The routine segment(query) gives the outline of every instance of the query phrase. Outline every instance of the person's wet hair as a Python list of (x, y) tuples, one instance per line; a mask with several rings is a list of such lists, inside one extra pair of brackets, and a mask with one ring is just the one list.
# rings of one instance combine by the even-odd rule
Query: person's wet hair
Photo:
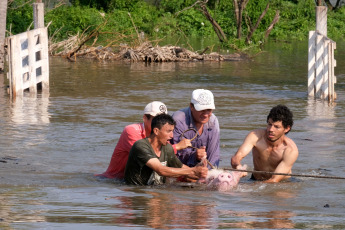
[(286, 134), (290, 131), (293, 125), (293, 114), (289, 109), (289, 108), (284, 105), (277, 105), (271, 109), (269, 114), (267, 117), (267, 123), (269, 119), (272, 119), (273, 122), (282, 121), (282, 124), (284, 128), (290, 127), (290, 129)]
[(161, 129), (164, 125), (168, 123), (170, 125), (174, 125), (175, 127), (176, 123), (174, 119), (173, 119), (171, 115), (165, 114), (160, 114), (156, 116), (155, 116), (152, 121), (151, 124), (151, 135), (153, 132), (154, 128), (156, 128)]

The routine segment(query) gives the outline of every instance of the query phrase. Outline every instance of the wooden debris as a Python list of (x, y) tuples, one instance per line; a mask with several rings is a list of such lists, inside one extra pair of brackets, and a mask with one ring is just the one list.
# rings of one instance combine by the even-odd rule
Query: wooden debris
[[(87, 47), (85, 44), (75, 52), (72, 54), (76, 57), (80, 57), (102, 60), (127, 60), (133, 62), (178, 62), (201, 61), (239, 61), (249, 59), (248, 55), (242, 54), (236, 54), (222, 55), (214, 52), (209, 54), (200, 54), (178, 46), (154, 46), (149, 42), (144, 42), (136, 48), (131, 48), (125, 44), (120, 46), (116, 53), (112, 48), (99, 46), (97, 47)], [(70, 50), (76, 50), (79, 45), (81, 40), (74, 36), (67, 40), (66, 41), (54, 44), (50, 48), (50, 54), (58, 56), (69, 57), (71, 52)]]

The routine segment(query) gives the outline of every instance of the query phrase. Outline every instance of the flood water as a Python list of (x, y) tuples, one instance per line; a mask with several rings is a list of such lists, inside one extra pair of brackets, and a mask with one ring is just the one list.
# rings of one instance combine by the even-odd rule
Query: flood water
[[(338, 82), (335, 86), (338, 98), (333, 106), (318, 100), (309, 100), (307, 96), (307, 41), (291, 45), (270, 43), (266, 46), (265, 51), (250, 61), (232, 62), (204, 62), (147, 64), (141, 63), (112, 63), (78, 59), (76, 64), (60, 58), (50, 58), (50, 92), (48, 97), (39, 93), (37, 97), (25, 96), (12, 102), (4, 89), (5, 82), (1, 78), (0, 105), (0, 229), (219, 229), (229, 228), (240, 229), (345, 229), (345, 180), (299, 177), (278, 184), (252, 183), (248, 177), (242, 178), (238, 187), (230, 192), (207, 191), (199, 187), (183, 187), (176, 185), (156, 187), (136, 187), (123, 185), (113, 181), (96, 179), (92, 174), (105, 172), (120, 134), (126, 125), (142, 121), (142, 112), (146, 104), (154, 100), (160, 100), (167, 105), (169, 114), (188, 105), (192, 90), (199, 88), (209, 89), (214, 93), (216, 106), (215, 114), (219, 119), (221, 130), (221, 158), (220, 167), (230, 167), (230, 159), (251, 129), (265, 127), (267, 114), (272, 107), (278, 104), (285, 104), (294, 112), (295, 123), (289, 135), (296, 142), (300, 155), (293, 168), (293, 173), (345, 177), (345, 117), (345, 43), (338, 42), (336, 53), (337, 66), (335, 70)], [(251, 153), (243, 161), (252, 169)]]

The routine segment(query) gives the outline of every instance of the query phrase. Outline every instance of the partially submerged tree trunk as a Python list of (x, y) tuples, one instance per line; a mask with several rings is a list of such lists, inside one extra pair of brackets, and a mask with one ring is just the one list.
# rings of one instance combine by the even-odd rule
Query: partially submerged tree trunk
[(7, 9), (7, 0), (1, 0), (0, 3), (0, 71), (1, 73), (4, 69), (5, 53), (5, 46), (4, 48), (5, 42), (6, 25)]

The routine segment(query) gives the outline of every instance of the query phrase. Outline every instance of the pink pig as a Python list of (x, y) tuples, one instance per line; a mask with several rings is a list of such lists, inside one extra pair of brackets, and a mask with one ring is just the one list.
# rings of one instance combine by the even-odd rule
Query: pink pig
[[(236, 187), (239, 182), (241, 177), (246, 175), (246, 173), (238, 171), (225, 171), (222, 169), (210, 169), (205, 180), (205, 181), (207, 188), (219, 190), (217, 191), (228, 191)], [(245, 170), (247, 169), (247, 165), (242, 165), (244, 166), (237, 168), (240, 169)]]

